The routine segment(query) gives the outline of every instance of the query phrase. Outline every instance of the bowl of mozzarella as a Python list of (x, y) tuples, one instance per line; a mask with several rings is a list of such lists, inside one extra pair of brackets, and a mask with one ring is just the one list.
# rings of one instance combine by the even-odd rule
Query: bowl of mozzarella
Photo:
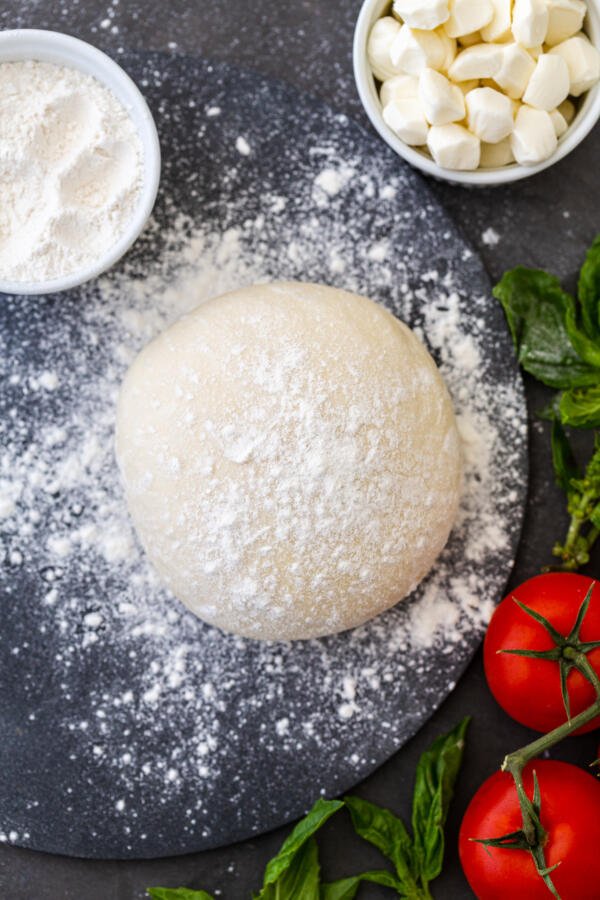
[(541, 171), (566, 156), (585, 138), (600, 117), (600, 7), (584, 0), (393, 0), (365, 0), (358, 19), (354, 39), (354, 69), (359, 95), (370, 120), (382, 137), (400, 156), (429, 175), (468, 186), (490, 186), (518, 180)]

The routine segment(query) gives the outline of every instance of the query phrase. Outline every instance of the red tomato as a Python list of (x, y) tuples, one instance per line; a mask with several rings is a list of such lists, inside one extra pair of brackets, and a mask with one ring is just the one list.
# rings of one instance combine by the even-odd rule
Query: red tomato
[[(580, 633), (581, 641), (600, 641), (600, 584), (591, 578), (571, 573), (551, 573), (535, 577), (525, 582), (502, 601), (492, 617), (484, 643), (484, 664), (488, 684), (496, 700), (513, 719), (537, 731), (548, 732), (564, 723), (567, 718), (561, 692), (559, 664), (553, 661), (535, 659), (497, 652), (508, 649), (547, 650), (556, 645), (543, 627), (517, 606), (513, 597), (542, 615), (565, 637), (574, 625), (580, 606), (592, 584), (594, 587), (589, 608)], [(592, 684), (575, 670), (571, 670), (567, 682), (572, 717), (594, 703), (596, 696)], [(588, 660), (600, 675), (600, 648), (588, 652)], [(600, 718), (596, 718), (579, 732), (589, 731), (600, 726)]]
[[(600, 781), (577, 767), (563, 762), (537, 760), (525, 769), (524, 784), (529, 798), (533, 797), (533, 768), (537, 773), (541, 794), (541, 822), (548, 834), (544, 857), (549, 867), (561, 862), (551, 877), (562, 900), (597, 900), (600, 896)], [(472, 889), (479, 900), (551, 900), (552, 896), (541, 877), (537, 873), (532, 856), (527, 850), (487, 847), (472, 840), (498, 837), (521, 829), (522, 821), (518, 798), (513, 779), (508, 773), (497, 772), (486, 781), (472, 799), (462, 822), (459, 839), (459, 850), (462, 867)]]

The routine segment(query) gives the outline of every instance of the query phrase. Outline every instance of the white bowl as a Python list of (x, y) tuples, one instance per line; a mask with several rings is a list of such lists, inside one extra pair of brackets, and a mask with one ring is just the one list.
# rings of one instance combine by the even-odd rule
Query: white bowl
[[(474, 187), (483, 187), (499, 185), (523, 179), (542, 171), (566, 156), (585, 138), (600, 118), (600, 84), (596, 84), (581, 100), (574, 120), (561, 138), (555, 151), (546, 161), (534, 166), (523, 166), (516, 163), (496, 168), (461, 171), (446, 169), (439, 166), (424, 152), (403, 142), (384, 122), (375, 79), (370, 67), (367, 54), (367, 44), (370, 31), (373, 25), (390, 7), (390, 0), (364, 0), (355, 29), (353, 52), (354, 72), (359, 95), (366, 112), (375, 128), (387, 143), (401, 156), (414, 166), (439, 179)], [(588, 0), (588, 13), (584, 29), (595, 46), (600, 50), (600, 8), (598, 0)]]
[(144, 98), (138, 88), (121, 67), (105, 54), (88, 43), (59, 32), (29, 29), (20, 29), (0, 32), (0, 62), (32, 60), (61, 65), (76, 69), (94, 77), (114, 93), (129, 114), (138, 132), (143, 150), (143, 184), (136, 210), (124, 233), (112, 247), (86, 268), (62, 277), (40, 282), (17, 282), (0, 279), (0, 292), (20, 294), (46, 294), (67, 290), (94, 278), (114, 265), (129, 249), (141, 233), (153, 209), (159, 185), (161, 162), (160, 147), (155, 123)]

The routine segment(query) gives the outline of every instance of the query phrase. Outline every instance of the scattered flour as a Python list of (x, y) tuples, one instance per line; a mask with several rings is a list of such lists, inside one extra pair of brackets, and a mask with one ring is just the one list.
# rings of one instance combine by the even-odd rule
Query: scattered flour
[(493, 247), (497, 245), (501, 241), (500, 235), (496, 232), (494, 228), (490, 227), (484, 231), (481, 236), (482, 241), (486, 246)]
[(247, 156), (250, 155), (251, 151), (250, 145), (249, 145), (247, 140), (243, 136), (239, 136), (236, 140), (236, 148), (239, 154), (243, 156)]
[(352, 167), (347, 166), (335, 168), (327, 167), (322, 170), (315, 179), (315, 186), (330, 197), (335, 197), (353, 177), (355, 171)]

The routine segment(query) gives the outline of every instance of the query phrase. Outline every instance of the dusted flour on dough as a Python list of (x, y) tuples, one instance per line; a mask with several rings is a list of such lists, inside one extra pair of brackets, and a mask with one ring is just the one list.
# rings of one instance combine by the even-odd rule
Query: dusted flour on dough
[(250, 287), (203, 304), (148, 345), (132, 365), (120, 393), (116, 447), (132, 517), (151, 561), (169, 588), (201, 618), (230, 632), (261, 639), (290, 640), (322, 636), (360, 625), (396, 603), (416, 587), (443, 548), (456, 517), (461, 479), (461, 453), (452, 404), (434, 362), (416, 336), (390, 313), (364, 297), (322, 286), (292, 282)]

